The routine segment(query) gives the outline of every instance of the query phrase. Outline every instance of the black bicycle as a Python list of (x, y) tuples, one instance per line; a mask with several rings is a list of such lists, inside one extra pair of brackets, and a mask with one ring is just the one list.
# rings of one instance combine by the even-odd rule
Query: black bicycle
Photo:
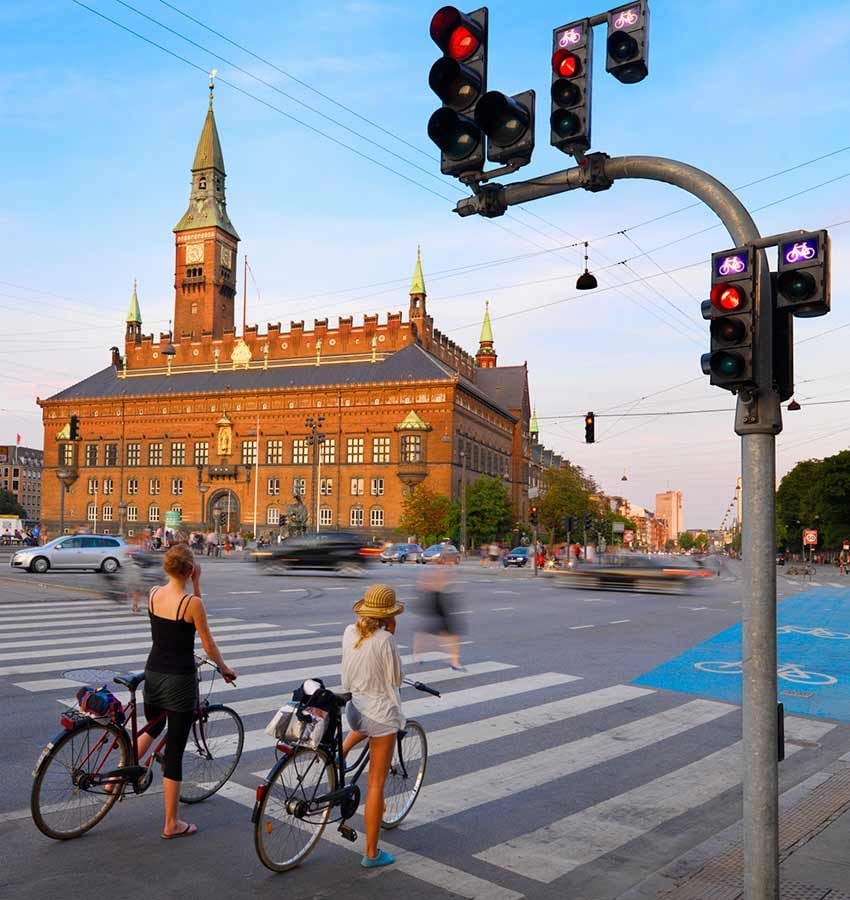
[[(342, 711), (352, 695), (333, 694), (332, 725), (318, 749), (278, 742), (281, 755), (258, 788), (252, 817), (256, 850), (261, 861), (269, 869), (279, 872), (287, 871), (302, 862), (318, 843), (335, 807), (339, 807), (339, 832), (350, 841), (356, 840), (356, 831), (345, 823), (357, 812), (362, 794), (357, 782), (370, 761), (368, 740), (353, 763), (347, 765), (342, 751), (343, 745)], [(397, 827), (409, 813), (422, 787), (428, 759), (427, 739), (423, 728), (416, 720), (408, 719), (404, 729), (399, 731), (385, 787), (382, 827), (388, 830)], [(440, 692), (420, 682), (405, 680), (405, 684), (437, 697)], [(294, 714), (305, 724), (311, 718), (301, 704)]]

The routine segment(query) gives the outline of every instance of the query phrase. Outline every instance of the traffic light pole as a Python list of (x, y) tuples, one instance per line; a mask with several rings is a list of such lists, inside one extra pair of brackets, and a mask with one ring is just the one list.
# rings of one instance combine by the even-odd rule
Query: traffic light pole
[[(778, 393), (774, 390), (771, 352), (772, 312), (769, 271), (763, 251), (759, 258), (760, 285), (755, 302), (760, 336), (758, 356), (752, 360), (758, 391), (739, 393), (734, 427), (742, 439), (743, 500), (748, 514), (744, 518), (742, 549), (744, 569), (742, 588), (743, 633), (744, 843), (744, 895), (747, 900), (779, 900), (778, 840), (777, 685), (776, 655), (775, 498), (775, 436), (782, 428)], [(626, 179), (652, 180), (674, 185), (694, 195), (718, 215), (737, 247), (755, 242), (761, 238), (752, 217), (735, 195), (718, 180), (691, 165), (663, 158), (644, 156), (609, 158), (605, 153), (589, 153), (580, 166), (510, 185), (489, 184), (477, 187), (476, 195), (460, 201), (455, 210), (459, 215), (502, 216), (509, 206), (580, 188), (596, 192), (610, 188), (615, 181)]]

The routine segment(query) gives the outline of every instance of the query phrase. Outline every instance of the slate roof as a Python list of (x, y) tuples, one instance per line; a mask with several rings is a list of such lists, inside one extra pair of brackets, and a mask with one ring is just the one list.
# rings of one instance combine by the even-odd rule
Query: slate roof
[(522, 409), (526, 391), (527, 379), (527, 369), (525, 365), (519, 366), (507, 366), (492, 368), (480, 368), (475, 371), (475, 382), (477, 387), (490, 397), (495, 403), (504, 409)]

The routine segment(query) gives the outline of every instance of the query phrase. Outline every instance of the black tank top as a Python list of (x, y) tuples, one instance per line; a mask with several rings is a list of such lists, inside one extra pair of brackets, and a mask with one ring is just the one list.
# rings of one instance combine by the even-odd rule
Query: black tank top
[(146, 665), (146, 669), (165, 674), (191, 674), (195, 673), (194, 644), (196, 630), (194, 624), (183, 620), (191, 598), (189, 594), (185, 594), (178, 605), (176, 620), (157, 616), (153, 610), (153, 597), (157, 589), (149, 597), (149, 616), (151, 625), (152, 647)]

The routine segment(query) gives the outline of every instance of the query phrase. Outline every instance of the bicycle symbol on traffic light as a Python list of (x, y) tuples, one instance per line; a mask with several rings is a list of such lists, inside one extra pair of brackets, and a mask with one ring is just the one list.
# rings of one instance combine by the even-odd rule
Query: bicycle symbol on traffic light
[(639, 17), (639, 8), (628, 8), (620, 12), (614, 20), (613, 25), (614, 29), (620, 29), (635, 25), (638, 21)]
[(813, 259), (817, 254), (816, 246), (807, 241), (795, 243), (785, 252), (785, 261), (788, 263), (795, 263), (800, 261)]
[(582, 32), (581, 28), (572, 27), (561, 33), (558, 43), (560, 47), (567, 47), (578, 43), (582, 37)]
[(739, 255), (733, 255), (725, 258), (718, 268), (718, 274), (721, 276), (726, 276), (743, 272), (746, 268), (746, 260)]

